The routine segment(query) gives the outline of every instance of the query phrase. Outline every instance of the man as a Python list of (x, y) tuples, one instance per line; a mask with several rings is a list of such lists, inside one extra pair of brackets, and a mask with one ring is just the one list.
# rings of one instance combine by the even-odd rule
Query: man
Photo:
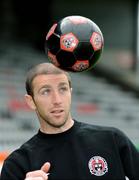
[(1, 180), (37, 180), (56, 179), (60, 180), (75, 179), (118, 180), (123, 180), (127, 177), (132, 180), (139, 180), (139, 153), (129, 139), (122, 132), (115, 128), (96, 126), (83, 123), (77, 121), (72, 118), (70, 110), (71, 104), (71, 93), (72, 95), (71, 81), (68, 73), (56, 67), (50, 63), (42, 63), (32, 68), (27, 74), (26, 87), (27, 94), (25, 96), (26, 101), (30, 108), (34, 110), (38, 117), (40, 125), (38, 133), (18, 149), (13, 152), (5, 161), (1, 173)]

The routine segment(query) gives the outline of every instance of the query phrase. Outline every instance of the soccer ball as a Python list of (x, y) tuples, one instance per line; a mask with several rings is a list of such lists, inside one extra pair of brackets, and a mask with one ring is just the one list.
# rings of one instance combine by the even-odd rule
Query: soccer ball
[(79, 72), (85, 71), (91, 69), (96, 63), (99, 59), (103, 49), (104, 44), (103, 35), (100, 29), (93, 21), (88, 18), (81, 16), (67, 16), (58, 22), (54, 24), (53, 25), (48, 32), (46, 36), (45, 45), (45, 51), (47, 55), (49, 60), (56, 66), (66, 71)]

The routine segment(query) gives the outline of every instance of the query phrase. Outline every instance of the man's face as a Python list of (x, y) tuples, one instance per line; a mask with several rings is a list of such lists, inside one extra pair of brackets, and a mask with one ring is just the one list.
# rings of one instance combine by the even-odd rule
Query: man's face
[(33, 98), (35, 106), (35, 109), (38, 115), (39, 119), (44, 121), (49, 125), (56, 128), (61, 127), (69, 120), (70, 116), (71, 96), (71, 89), (69, 86), (69, 84), (67, 76), (64, 74), (52, 74), (48, 75), (40, 75), (35, 77), (32, 83), (34, 97)]

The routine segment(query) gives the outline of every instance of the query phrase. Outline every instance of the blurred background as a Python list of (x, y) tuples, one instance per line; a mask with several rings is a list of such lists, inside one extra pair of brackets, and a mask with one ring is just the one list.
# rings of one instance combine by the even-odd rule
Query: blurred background
[(115, 1), (107, 0), (88, 0), (84, 1), (78, 0), (58, 0), (60, 1), (53, 0), (49, 1), (43, 0), (35, 1), (19, 0), (1, 0), (0, 3), (0, 160), (1, 166), (6, 156), (35, 134), (38, 130), (39, 125), (36, 115), (27, 106), (24, 100), (26, 72), (30, 66), (47, 61), (44, 49), (45, 36), (52, 24), (58, 21), (65, 16), (74, 15), (79, 15), (87, 17), (93, 20), (100, 28), (104, 37), (104, 48), (102, 56), (96, 66), (91, 70), (85, 73), (71, 73), (73, 81), (73, 96), (72, 113), (74, 118), (81, 121), (99, 125), (112, 126), (119, 128), (130, 138), (137, 148), (139, 148), (139, 22), (138, 15), (139, 9), (138, 0), (119, 0)]

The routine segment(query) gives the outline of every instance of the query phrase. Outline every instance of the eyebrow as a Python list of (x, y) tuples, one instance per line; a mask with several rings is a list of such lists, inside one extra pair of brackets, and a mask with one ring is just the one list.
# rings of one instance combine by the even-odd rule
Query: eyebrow
[(59, 85), (59, 86), (68, 85), (70, 83), (65, 82), (61, 82)]
[[(42, 86), (38, 91), (38, 93), (41, 89), (46, 88), (51, 88), (51, 86), (46, 84)], [(61, 84), (60, 82), (58, 86), (60, 87), (61, 86), (68, 85), (68, 83), (66, 82), (61, 82)]]
[(44, 85), (38, 89), (38, 93), (39, 92), (44, 88), (45, 89), (46, 88), (50, 88), (52, 87), (48, 85)]

